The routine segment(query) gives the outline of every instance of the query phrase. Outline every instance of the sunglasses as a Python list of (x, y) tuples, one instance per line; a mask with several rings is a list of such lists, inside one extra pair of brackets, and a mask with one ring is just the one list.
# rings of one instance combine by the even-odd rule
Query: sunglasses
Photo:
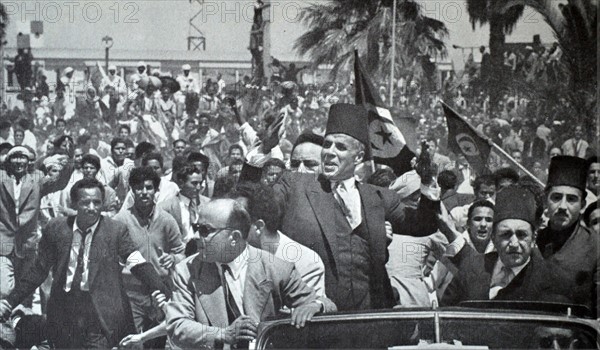
[(223, 230), (234, 230), (236, 229), (231, 227), (215, 228), (210, 226), (210, 225), (199, 223), (194, 223), (196, 224), (192, 224), (192, 226), (193, 230), (201, 236), (201, 237), (206, 238), (212, 234), (219, 232)]
[(301, 164), (304, 164), (304, 167), (307, 168), (314, 168), (319, 166), (320, 164), (319, 162), (312, 160), (290, 160), (290, 164), (291, 168), (299, 168)]

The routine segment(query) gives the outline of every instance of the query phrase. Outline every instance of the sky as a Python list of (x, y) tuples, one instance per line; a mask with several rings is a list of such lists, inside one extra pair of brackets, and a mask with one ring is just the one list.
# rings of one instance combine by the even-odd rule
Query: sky
[[(114, 39), (114, 49), (156, 50), (186, 50), (190, 15), (200, 6), (187, 0), (158, 0), (126, 1), (110, 0), (88, 1), (63, 0), (51, 1), (24, 1), (2, 0), (9, 13), (10, 22), (6, 40), (10, 48), (16, 46), (16, 34), (20, 31), (28, 34), (30, 20), (43, 20), (45, 33), (38, 39), (32, 38), (32, 46), (60, 49), (94, 49), (103, 48), (102, 38), (108, 34)], [(251, 0), (204, 0), (203, 12), (195, 21), (207, 38), (207, 50), (219, 53), (238, 53), (247, 51), (253, 11)], [(419, 0), (426, 15), (443, 21), (451, 32), (446, 42), (449, 49), (454, 45), (466, 47), (488, 44), (488, 26), (472, 28), (466, 9), (465, 0)], [(293, 41), (306, 30), (299, 17), (299, 10), (309, 2), (292, 0), (272, 0), (272, 13), (274, 20), (271, 28), (272, 38), (272, 55), (277, 56), (293, 57)], [(534, 34), (540, 34), (542, 42), (554, 42), (553, 33), (536, 12), (527, 7), (524, 15), (513, 34), (506, 39), (510, 42), (531, 41)]]

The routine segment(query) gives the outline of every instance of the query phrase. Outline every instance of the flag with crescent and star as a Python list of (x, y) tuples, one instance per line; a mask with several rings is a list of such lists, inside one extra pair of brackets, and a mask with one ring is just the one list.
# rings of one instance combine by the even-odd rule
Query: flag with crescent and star
[[(415, 156), (408, 146), (406, 139), (401, 131), (396, 125), (389, 109), (385, 107), (379, 95), (375, 93), (375, 90), (358, 56), (358, 52), (355, 50), (355, 62), (354, 66), (355, 80), (355, 104), (364, 106), (368, 110), (369, 128), (369, 135), (371, 146), (370, 155), (376, 163), (386, 165), (393, 169), (397, 177), (411, 170), (412, 170), (411, 161)], [(411, 124), (407, 121), (406, 126)], [(413, 126), (412, 132), (415, 131)]]
[(439, 102), (441, 103), (446, 117), (448, 129), (448, 148), (457, 155), (460, 154), (464, 155), (468, 162), (478, 175), (486, 173), (487, 165), (491, 147), (486, 138), (482, 136), (466, 121), (444, 102)]

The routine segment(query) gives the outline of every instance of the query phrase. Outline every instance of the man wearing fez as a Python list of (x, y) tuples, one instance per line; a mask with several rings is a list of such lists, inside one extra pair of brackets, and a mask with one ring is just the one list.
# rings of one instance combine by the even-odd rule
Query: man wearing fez
[[(442, 305), (455, 305), (464, 300), (514, 300), (533, 301), (542, 300), (568, 302), (566, 288), (560, 279), (561, 275), (550, 269), (535, 246), (536, 205), (533, 193), (526, 189), (514, 186), (510, 186), (497, 193), (493, 223), (492, 241), (496, 250), (482, 255), (469, 245), (465, 245), (453, 259), (457, 264), (458, 272), (447, 288), (442, 299)], [(445, 231), (450, 228), (441, 226), (440, 230)]]
[(574, 283), (573, 296), (575, 303), (591, 306), (592, 311), (598, 313), (598, 265), (599, 243), (598, 235), (592, 232), (581, 224), (580, 219), (585, 202), (587, 175), (586, 161), (581, 158), (569, 156), (559, 156), (552, 158), (549, 169), (548, 181), (545, 193), (546, 197), (547, 215), (549, 219), (548, 226), (538, 233), (537, 244), (544, 258), (559, 268), (565, 269)]
[(394, 232), (418, 236), (430, 235), (437, 229), (436, 216), (439, 200), (439, 189), (421, 185), (422, 196), (417, 210), (406, 208), (401, 202), (401, 197), (391, 190), (357, 182), (354, 177), (355, 167), (364, 161), (369, 146), (367, 112), (363, 107), (349, 104), (336, 104), (331, 106), (323, 148), (321, 155), (322, 175), (293, 172), (285, 174), (274, 187), (285, 207), (282, 229), (289, 237), (319, 254), (325, 265), (326, 294), (337, 304), (339, 310), (352, 310), (386, 308), (396, 304), (385, 265), (388, 258), (385, 222), (391, 222)]

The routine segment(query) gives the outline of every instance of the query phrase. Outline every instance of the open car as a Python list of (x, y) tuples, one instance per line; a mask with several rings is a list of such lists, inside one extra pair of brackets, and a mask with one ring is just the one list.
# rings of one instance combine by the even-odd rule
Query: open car
[(336, 313), (316, 317), (303, 328), (298, 329), (290, 325), (289, 318), (260, 323), (255, 349), (349, 349), (353, 348), (366, 349), (505, 349), (509, 348), (582, 349), (600, 349), (600, 327), (597, 320), (585, 316), (586, 309), (568, 305), (539, 303), (501, 302), (468, 302), (456, 307), (445, 308), (380, 310), (355, 313)]

